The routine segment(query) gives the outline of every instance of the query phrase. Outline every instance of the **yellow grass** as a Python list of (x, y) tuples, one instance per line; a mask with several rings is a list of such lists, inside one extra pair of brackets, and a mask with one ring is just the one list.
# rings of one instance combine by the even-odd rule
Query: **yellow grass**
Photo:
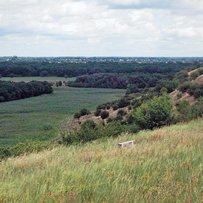
[[(188, 124), (176, 125), (153, 131), (143, 131), (135, 135), (126, 134), (114, 139), (113, 138), (100, 140), (80, 146), (58, 147), (49, 151), (45, 151), (35, 154), (26, 155), (16, 158), (11, 158), (0, 163), (0, 202), (86, 202), (181, 202), (203, 202), (203, 119), (199, 119)], [(135, 140), (135, 147), (131, 149), (118, 149), (116, 144), (127, 140)]]

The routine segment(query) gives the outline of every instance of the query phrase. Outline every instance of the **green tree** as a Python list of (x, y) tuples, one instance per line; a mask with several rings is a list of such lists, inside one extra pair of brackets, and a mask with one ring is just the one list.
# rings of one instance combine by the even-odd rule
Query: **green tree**
[(143, 103), (141, 106), (134, 110), (133, 115), (136, 125), (137, 124), (143, 129), (152, 129), (156, 127), (160, 127), (162, 126), (170, 123), (172, 118), (172, 104), (170, 98), (167, 94), (165, 94), (159, 97), (155, 97), (152, 99)]

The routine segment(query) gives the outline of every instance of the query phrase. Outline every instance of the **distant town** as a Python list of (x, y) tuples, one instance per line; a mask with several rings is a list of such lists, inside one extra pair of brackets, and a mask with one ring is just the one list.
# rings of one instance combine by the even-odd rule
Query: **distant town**
[(35, 61), (39, 62), (60, 63), (89, 63), (94, 62), (92, 63), (99, 62), (105, 62), (126, 63), (130, 63), (134, 62), (139, 63), (188, 63), (186, 64), (191, 63), (191, 64), (196, 63), (203, 63), (203, 57), (23, 57), (11, 56), (8, 56), (4, 57), (0, 57), (0, 62), (11, 61), (35, 62)]

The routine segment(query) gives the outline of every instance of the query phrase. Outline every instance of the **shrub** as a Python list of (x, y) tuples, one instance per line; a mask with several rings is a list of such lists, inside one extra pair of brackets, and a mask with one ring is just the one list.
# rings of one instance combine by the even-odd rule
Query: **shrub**
[(80, 111), (81, 115), (82, 116), (90, 114), (90, 111), (84, 108), (85, 109), (83, 109)]
[(178, 111), (177, 120), (178, 122), (187, 121), (200, 117), (202, 117), (203, 115), (203, 100), (199, 99), (194, 105), (190, 105), (190, 103), (189, 102), (184, 100), (177, 103), (176, 105), (177, 113)]
[(74, 116), (75, 119), (79, 119), (81, 116), (81, 114), (79, 113), (75, 113)]
[(128, 116), (127, 121), (128, 124), (133, 124), (134, 122), (134, 118), (132, 114)]
[(89, 115), (91, 112), (88, 110), (84, 108), (85, 109), (81, 109), (80, 112), (74, 114), (74, 118), (77, 118), (78, 119), (82, 116)]
[(106, 107), (107, 111), (108, 110), (111, 108), (110, 104), (107, 104)]
[(54, 145), (47, 142), (44, 142), (34, 141), (32, 142), (28, 142), (20, 143), (10, 147), (6, 148), (0, 148), (0, 159), (5, 158), (12, 156), (18, 156), (22, 154), (29, 153), (38, 152), (44, 149), (48, 149), (49, 148), (51, 149)]
[(107, 123), (113, 122), (115, 120), (111, 117), (110, 116), (107, 120)]
[(120, 109), (119, 111), (118, 109), (117, 116), (119, 115), (123, 117), (124, 116), (127, 114), (124, 110)]
[(112, 106), (114, 111), (115, 111), (119, 108), (117, 104), (115, 104)]
[(190, 88), (191, 84), (191, 82), (184, 82), (184, 83), (180, 85), (178, 89), (182, 92), (184, 93), (185, 92)]
[(89, 128), (90, 129), (95, 129), (95, 128), (97, 125), (94, 121), (88, 120), (86, 121), (81, 125), (81, 129)]
[(126, 128), (124, 128), (121, 124), (117, 122), (113, 122), (106, 125), (102, 125), (102, 124), (96, 126), (88, 121), (88, 123), (84, 124), (81, 128), (80, 130), (70, 133), (63, 137), (63, 143), (66, 144), (79, 143), (83, 143), (95, 140), (99, 138), (106, 137), (115, 137), (119, 135), (123, 132), (126, 132)]
[(178, 92), (177, 96), (177, 100), (178, 99), (182, 98), (183, 95), (182, 92)]
[(119, 114), (118, 113), (115, 119), (117, 121), (122, 121), (123, 120), (123, 116)]
[(101, 109), (97, 109), (95, 113), (93, 114), (97, 117), (100, 116), (101, 112)]
[(194, 72), (190, 75), (190, 77), (193, 81), (194, 80), (201, 74), (197, 71), (196, 71)]
[(170, 123), (172, 118), (172, 105), (170, 99), (168, 95), (162, 95), (164, 96), (157, 97), (145, 102), (133, 112), (133, 116), (135, 123), (136, 123), (143, 129), (152, 129), (156, 127), (160, 127), (162, 126)]
[(104, 119), (108, 118), (109, 116), (109, 112), (107, 111), (102, 111), (101, 114), (101, 118)]
[(123, 99), (119, 100), (118, 104), (118, 108), (122, 108), (128, 106), (130, 103), (127, 98), (121, 98)]

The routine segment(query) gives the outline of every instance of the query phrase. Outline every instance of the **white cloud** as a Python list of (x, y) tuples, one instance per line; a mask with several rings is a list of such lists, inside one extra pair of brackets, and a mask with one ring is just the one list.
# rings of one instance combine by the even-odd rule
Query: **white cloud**
[(180, 55), (202, 55), (203, 51), (203, 13), (203, 0), (197, 0), (124, 0), (33, 0), (0, 0), (0, 55), (118, 55), (133, 56)]

